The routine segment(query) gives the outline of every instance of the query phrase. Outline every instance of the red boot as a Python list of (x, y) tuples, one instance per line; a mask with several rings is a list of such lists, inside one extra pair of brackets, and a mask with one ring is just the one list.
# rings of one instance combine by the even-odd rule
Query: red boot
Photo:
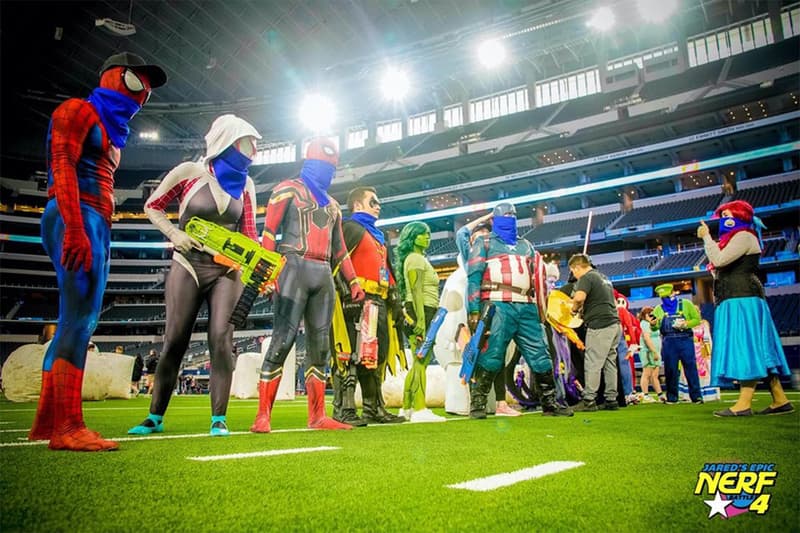
[(53, 407), (53, 431), (50, 439), (49, 448), (55, 450), (88, 451), (109, 451), (118, 449), (119, 445), (113, 441), (103, 439), (98, 433), (88, 430), (84, 423), (82, 414), (81, 393), (83, 378), (83, 370), (77, 368), (64, 359), (57, 359), (51, 370), (51, 376)]
[(309, 414), (308, 423), (308, 427), (314, 429), (332, 430), (341, 429), (347, 430), (352, 429), (351, 425), (341, 423), (326, 416), (325, 411), (325, 382), (313, 375), (308, 375), (305, 383), (308, 396), (308, 408)]
[(50, 440), (53, 432), (53, 422), (54, 412), (53, 393), (51, 376), (51, 372), (43, 370), (41, 390), (36, 413), (32, 428), (28, 435), (28, 440)]
[(281, 374), (269, 381), (259, 381), (258, 389), (259, 391), (259, 406), (256, 418), (250, 429), (252, 433), (269, 433), (271, 430), (271, 413), (281, 379)]

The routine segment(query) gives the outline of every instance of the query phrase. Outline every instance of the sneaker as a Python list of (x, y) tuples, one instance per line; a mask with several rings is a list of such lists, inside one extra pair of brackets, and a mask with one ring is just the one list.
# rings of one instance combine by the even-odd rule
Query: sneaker
[(700, 405), (704, 404), (704, 400), (701, 398), (699, 398), (695, 400), (692, 400), (692, 403), (696, 405)]
[(594, 400), (586, 401), (588, 400), (584, 400), (580, 402), (573, 407), (573, 411), (578, 412), (594, 412), (598, 411), (598, 406)]
[(740, 411), (734, 411), (729, 408), (724, 410), (718, 411), (714, 411), (713, 415), (716, 417), (730, 417), (751, 416), (753, 414), (751, 409), (747, 409)]
[(146, 418), (142, 423), (128, 430), (127, 434), (134, 435), (146, 435), (154, 433), (162, 433), (164, 429), (163, 421), (156, 423), (152, 420), (150, 418)]
[(426, 408), (422, 410), (411, 413), (410, 418), (410, 423), (442, 422), (446, 422), (446, 418), (435, 414), (431, 410)]
[(643, 404), (644, 403), (656, 403), (657, 401), (648, 394), (644, 394), (641, 400)]
[(658, 399), (659, 402), (665, 404), (667, 403), (667, 396), (662, 393), (663, 394), (659, 394)]
[(398, 416), (405, 418), (407, 421), (410, 420), (411, 416), (413, 413), (413, 408), (405, 409), (401, 408), (398, 413)]
[(213, 436), (229, 436), (230, 432), (227, 427), (225, 421), (216, 421), (211, 424), (210, 435)]
[(608, 410), (612, 411), (619, 410), (620, 407), (618, 402), (615, 400), (608, 400), (600, 407), (604, 410)]
[(625, 397), (626, 404), (629, 405), (636, 405), (640, 402), (638, 395), (635, 393), (631, 393)]
[(516, 417), (521, 416), (521, 413), (510, 406), (505, 402), (498, 402), (496, 408), (496, 416)]

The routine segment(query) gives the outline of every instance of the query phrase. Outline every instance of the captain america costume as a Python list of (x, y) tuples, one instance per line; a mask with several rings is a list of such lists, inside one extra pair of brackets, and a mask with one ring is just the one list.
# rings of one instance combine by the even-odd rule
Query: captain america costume
[(58, 106), (52, 116), (47, 138), (48, 200), (41, 222), (41, 235), (44, 248), (53, 263), (59, 288), (59, 317), (56, 333), (44, 357), (41, 392), (33, 426), (28, 436), (29, 440), (49, 440), (49, 448), (81, 451), (117, 450), (117, 444), (86, 428), (82, 415), (81, 393), (88, 342), (97, 325), (110, 264), (110, 232), (114, 203), (113, 193), (114, 177), (129, 130), (127, 123), (149, 98), (151, 89), (166, 83), (166, 75), (160, 67), (145, 64), (144, 60), (134, 54), (122, 53), (110, 57), (102, 66), (100, 84), (86, 100), (70, 99)]

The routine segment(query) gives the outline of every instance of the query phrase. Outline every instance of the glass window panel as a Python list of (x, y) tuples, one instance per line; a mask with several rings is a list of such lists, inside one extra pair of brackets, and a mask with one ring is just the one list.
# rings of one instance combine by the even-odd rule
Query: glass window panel
[(700, 38), (695, 41), (695, 45), (697, 61), (697, 65), (702, 65), (708, 62), (707, 58), (706, 45), (704, 39)]
[(743, 51), (748, 51), (754, 49), (753, 35), (752, 26), (751, 24), (747, 24), (741, 27), (742, 45)]
[(707, 49), (707, 56), (709, 62), (719, 60), (719, 54), (717, 44), (717, 40), (716, 35), (710, 35), (712, 36), (707, 36), (705, 40)]
[(721, 33), (717, 34), (717, 38), (719, 50), (719, 58), (726, 58), (730, 56), (730, 48), (728, 42), (728, 35), (726, 31)]
[(537, 107), (541, 107), (543, 105), (542, 98), (542, 91), (541, 86), (537, 84), (535, 87), (535, 103)]
[(599, 91), (597, 87), (600, 85), (596, 83), (596, 76), (599, 76), (599, 69), (598, 69), (587, 74), (586, 78), (587, 86), (587, 94), (593, 94)]
[(492, 98), (491, 99), (491, 105), (490, 118), (494, 118), (499, 116), (500, 114), (500, 110), (499, 106), (500, 102), (500, 97), (494, 97)]
[(553, 81), (549, 84), (550, 88), (551, 102), (554, 104), (559, 102), (560, 100), (558, 90), (558, 83), (557, 81)]
[(529, 93), (527, 87), (518, 91), (517, 92), (517, 105), (518, 111), (523, 111), (529, 109)]
[(767, 42), (766, 39), (766, 35), (764, 25), (764, 21), (760, 20), (752, 23), (753, 28), (754, 44), (756, 48), (766, 46)]
[(551, 96), (549, 90), (549, 84), (541, 86), (541, 105), (546, 106), (551, 104)]
[(499, 99), (499, 115), (502, 116), (507, 115), (509, 112), (508, 105), (509, 95), (502, 95)]
[(587, 73), (582, 73), (577, 76), (577, 89), (578, 97), (582, 97), (587, 95), (586, 81)]
[(800, 34), (800, 8), (796, 8), (791, 10), (790, 15), (792, 30), (793, 31), (792, 35), (796, 35)]
[(578, 97), (577, 82), (577, 76), (570, 76), (567, 81), (568, 81), (568, 93), (570, 99), (574, 99)]
[(687, 51), (689, 66), (693, 67), (697, 66), (696, 52), (694, 40), (689, 40), (687, 43)]
[(764, 23), (766, 32), (766, 38), (767, 44), (771, 44), (775, 42), (771, 24), (769, 20), (770, 19), (765, 19)]
[(740, 32), (739, 28), (733, 28), (728, 31), (729, 43), (730, 45), (731, 55), (734, 55), (742, 53), (742, 45)]

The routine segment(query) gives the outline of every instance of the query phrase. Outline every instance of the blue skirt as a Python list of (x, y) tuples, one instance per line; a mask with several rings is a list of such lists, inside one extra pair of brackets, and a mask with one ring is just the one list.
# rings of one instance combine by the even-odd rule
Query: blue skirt
[(773, 374), (789, 376), (790, 372), (778, 334), (771, 316), (766, 300), (756, 297), (726, 299), (715, 310), (713, 345), (711, 363), (711, 386), (731, 387), (734, 380), (741, 381), (759, 380)]

